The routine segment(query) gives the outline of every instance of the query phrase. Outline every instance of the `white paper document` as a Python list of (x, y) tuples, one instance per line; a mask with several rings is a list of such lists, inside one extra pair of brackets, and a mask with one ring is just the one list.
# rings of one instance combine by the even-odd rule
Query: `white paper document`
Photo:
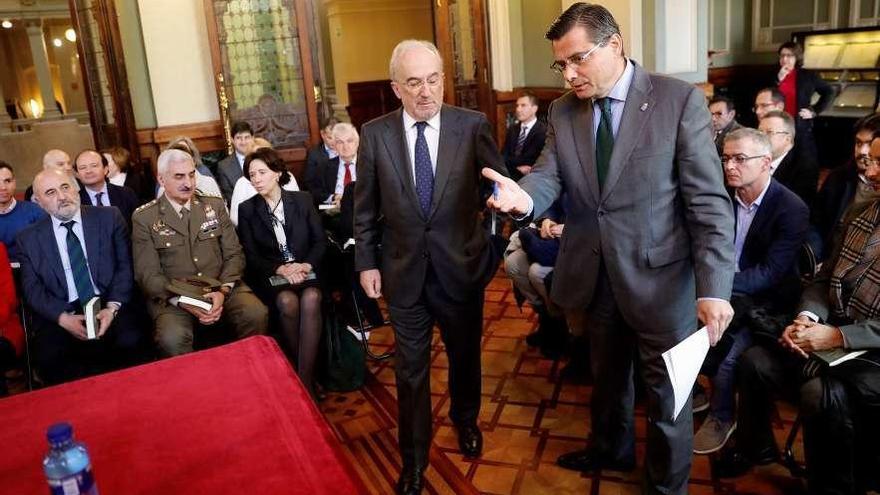
[(674, 409), (673, 422), (675, 420), (690, 397), (695, 382), (706, 356), (710, 346), (707, 327), (703, 326), (696, 332), (662, 354), (674, 392)]

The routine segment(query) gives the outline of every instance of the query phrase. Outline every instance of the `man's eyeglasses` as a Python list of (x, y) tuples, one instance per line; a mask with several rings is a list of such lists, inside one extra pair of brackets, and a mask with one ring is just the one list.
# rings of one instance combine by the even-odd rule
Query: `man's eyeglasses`
[(753, 111), (757, 112), (759, 110), (763, 110), (774, 106), (777, 104), (770, 102), (772, 103), (759, 103), (754, 105), (753, 107)]
[(556, 61), (551, 64), (551, 69), (562, 75), (569, 65), (576, 67), (581, 67), (596, 50), (604, 46), (607, 43), (602, 42), (585, 52), (578, 53), (564, 60)]
[(769, 137), (769, 136), (778, 135), (789, 135), (790, 133), (786, 131), (767, 130), (762, 132)]
[(758, 158), (762, 158), (767, 155), (761, 155), (749, 156), (742, 154), (738, 154), (736, 155), (723, 155), (720, 157), (721, 163), (725, 165), (729, 162), (736, 166), (741, 165), (747, 161)]
[(406, 88), (414, 93), (419, 91), (426, 85), (430, 88), (435, 88), (443, 83), (443, 76), (439, 73), (435, 73), (424, 79), (411, 78), (406, 80), (403, 84)]

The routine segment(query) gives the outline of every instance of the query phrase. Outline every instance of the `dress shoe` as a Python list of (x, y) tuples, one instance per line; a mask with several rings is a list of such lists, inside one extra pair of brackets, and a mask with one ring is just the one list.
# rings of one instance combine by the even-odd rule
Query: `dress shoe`
[(606, 469), (618, 471), (630, 471), (634, 469), (635, 465), (634, 459), (622, 461), (605, 461), (593, 450), (588, 448), (563, 454), (557, 459), (556, 463), (561, 467), (572, 470), (584, 472), (589, 472), (601, 469)]
[(753, 466), (770, 464), (779, 460), (779, 453), (775, 446), (770, 446), (760, 450), (754, 457), (745, 455), (739, 448), (731, 448), (722, 452), (720, 456), (713, 464), (713, 471), (716, 477), (721, 478), (733, 478), (741, 476), (748, 472)]
[(461, 452), (465, 458), (474, 458), (479, 457), (482, 451), (483, 441), (481, 432), (476, 424), (457, 425), (458, 439), (459, 447)]
[(420, 495), (424, 484), (424, 478), (423, 476), (424, 468), (420, 467), (412, 468), (407, 468), (405, 467), (402, 472), (396, 486), (396, 495)]

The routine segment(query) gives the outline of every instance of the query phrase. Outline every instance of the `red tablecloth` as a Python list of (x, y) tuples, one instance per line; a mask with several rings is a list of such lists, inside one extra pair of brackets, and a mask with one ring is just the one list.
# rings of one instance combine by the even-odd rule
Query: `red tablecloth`
[(72, 423), (76, 438), (87, 445), (101, 495), (166, 494), (347, 494), (364, 492), (340, 450), (338, 442), (273, 340), (265, 337), (255, 337), (229, 345), (0, 400), (0, 493), (14, 495), (47, 494), (41, 463), (46, 450), (45, 431), (50, 424), (64, 420)]

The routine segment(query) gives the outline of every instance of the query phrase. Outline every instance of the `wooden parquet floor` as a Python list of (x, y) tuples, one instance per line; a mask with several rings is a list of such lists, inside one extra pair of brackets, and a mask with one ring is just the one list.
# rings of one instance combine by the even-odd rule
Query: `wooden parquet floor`
[[(458, 453), (455, 433), (448, 416), (447, 359), (436, 331), (432, 350), (431, 379), (435, 437), (432, 444), (425, 494), (563, 495), (568, 494), (597, 494), (618, 495), (639, 493), (640, 470), (627, 473), (608, 471), (587, 475), (561, 469), (553, 463), (559, 454), (583, 447), (589, 428), (589, 402), (591, 387), (564, 383), (557, 377), (563, 363), (543, 358), (537, 350), (528, 348), (524, 339), (536, 326), (537, 318), (526, 305), (521, 312), (515, 303), (509, 281), (500, 271), (486, 290), (482, 347), (482, 406), (479, 423), (484, 435), (484, 453), (479, 459), (467, 461)], [(331, 394), (319, 405), (344, 447), (346, 454), (371, 494), (391, 494), (401, 466), (396, 443), (396, 402), (392, 360), (380, 363), (370, 362), (367, 384), (361, 390), (343, 394)], [(689, 492), (693, 494), (792, 494), (804, 492), (804, 485), (779, 464), (757, 468), (748, 475), (734, 480), (719, 480), (713, 476), (709, 456), (694, 456)], [(775, 426), (778, 443), (782, 446), (795, 414), (793, 407), (782, 405)], [(391, 328), (381, 328), (371, 333), (370, 344), (378, 352), (386, 350), (394, 344)], [(644, 456), (645, 421), (643, 409), (637, 409), (637, 454), (640, 467)], [(798, 439), (796, 451), (801, 459), (801, 443)], [(704, 417), (697, 415), (694, 422), (698, 425)]]

